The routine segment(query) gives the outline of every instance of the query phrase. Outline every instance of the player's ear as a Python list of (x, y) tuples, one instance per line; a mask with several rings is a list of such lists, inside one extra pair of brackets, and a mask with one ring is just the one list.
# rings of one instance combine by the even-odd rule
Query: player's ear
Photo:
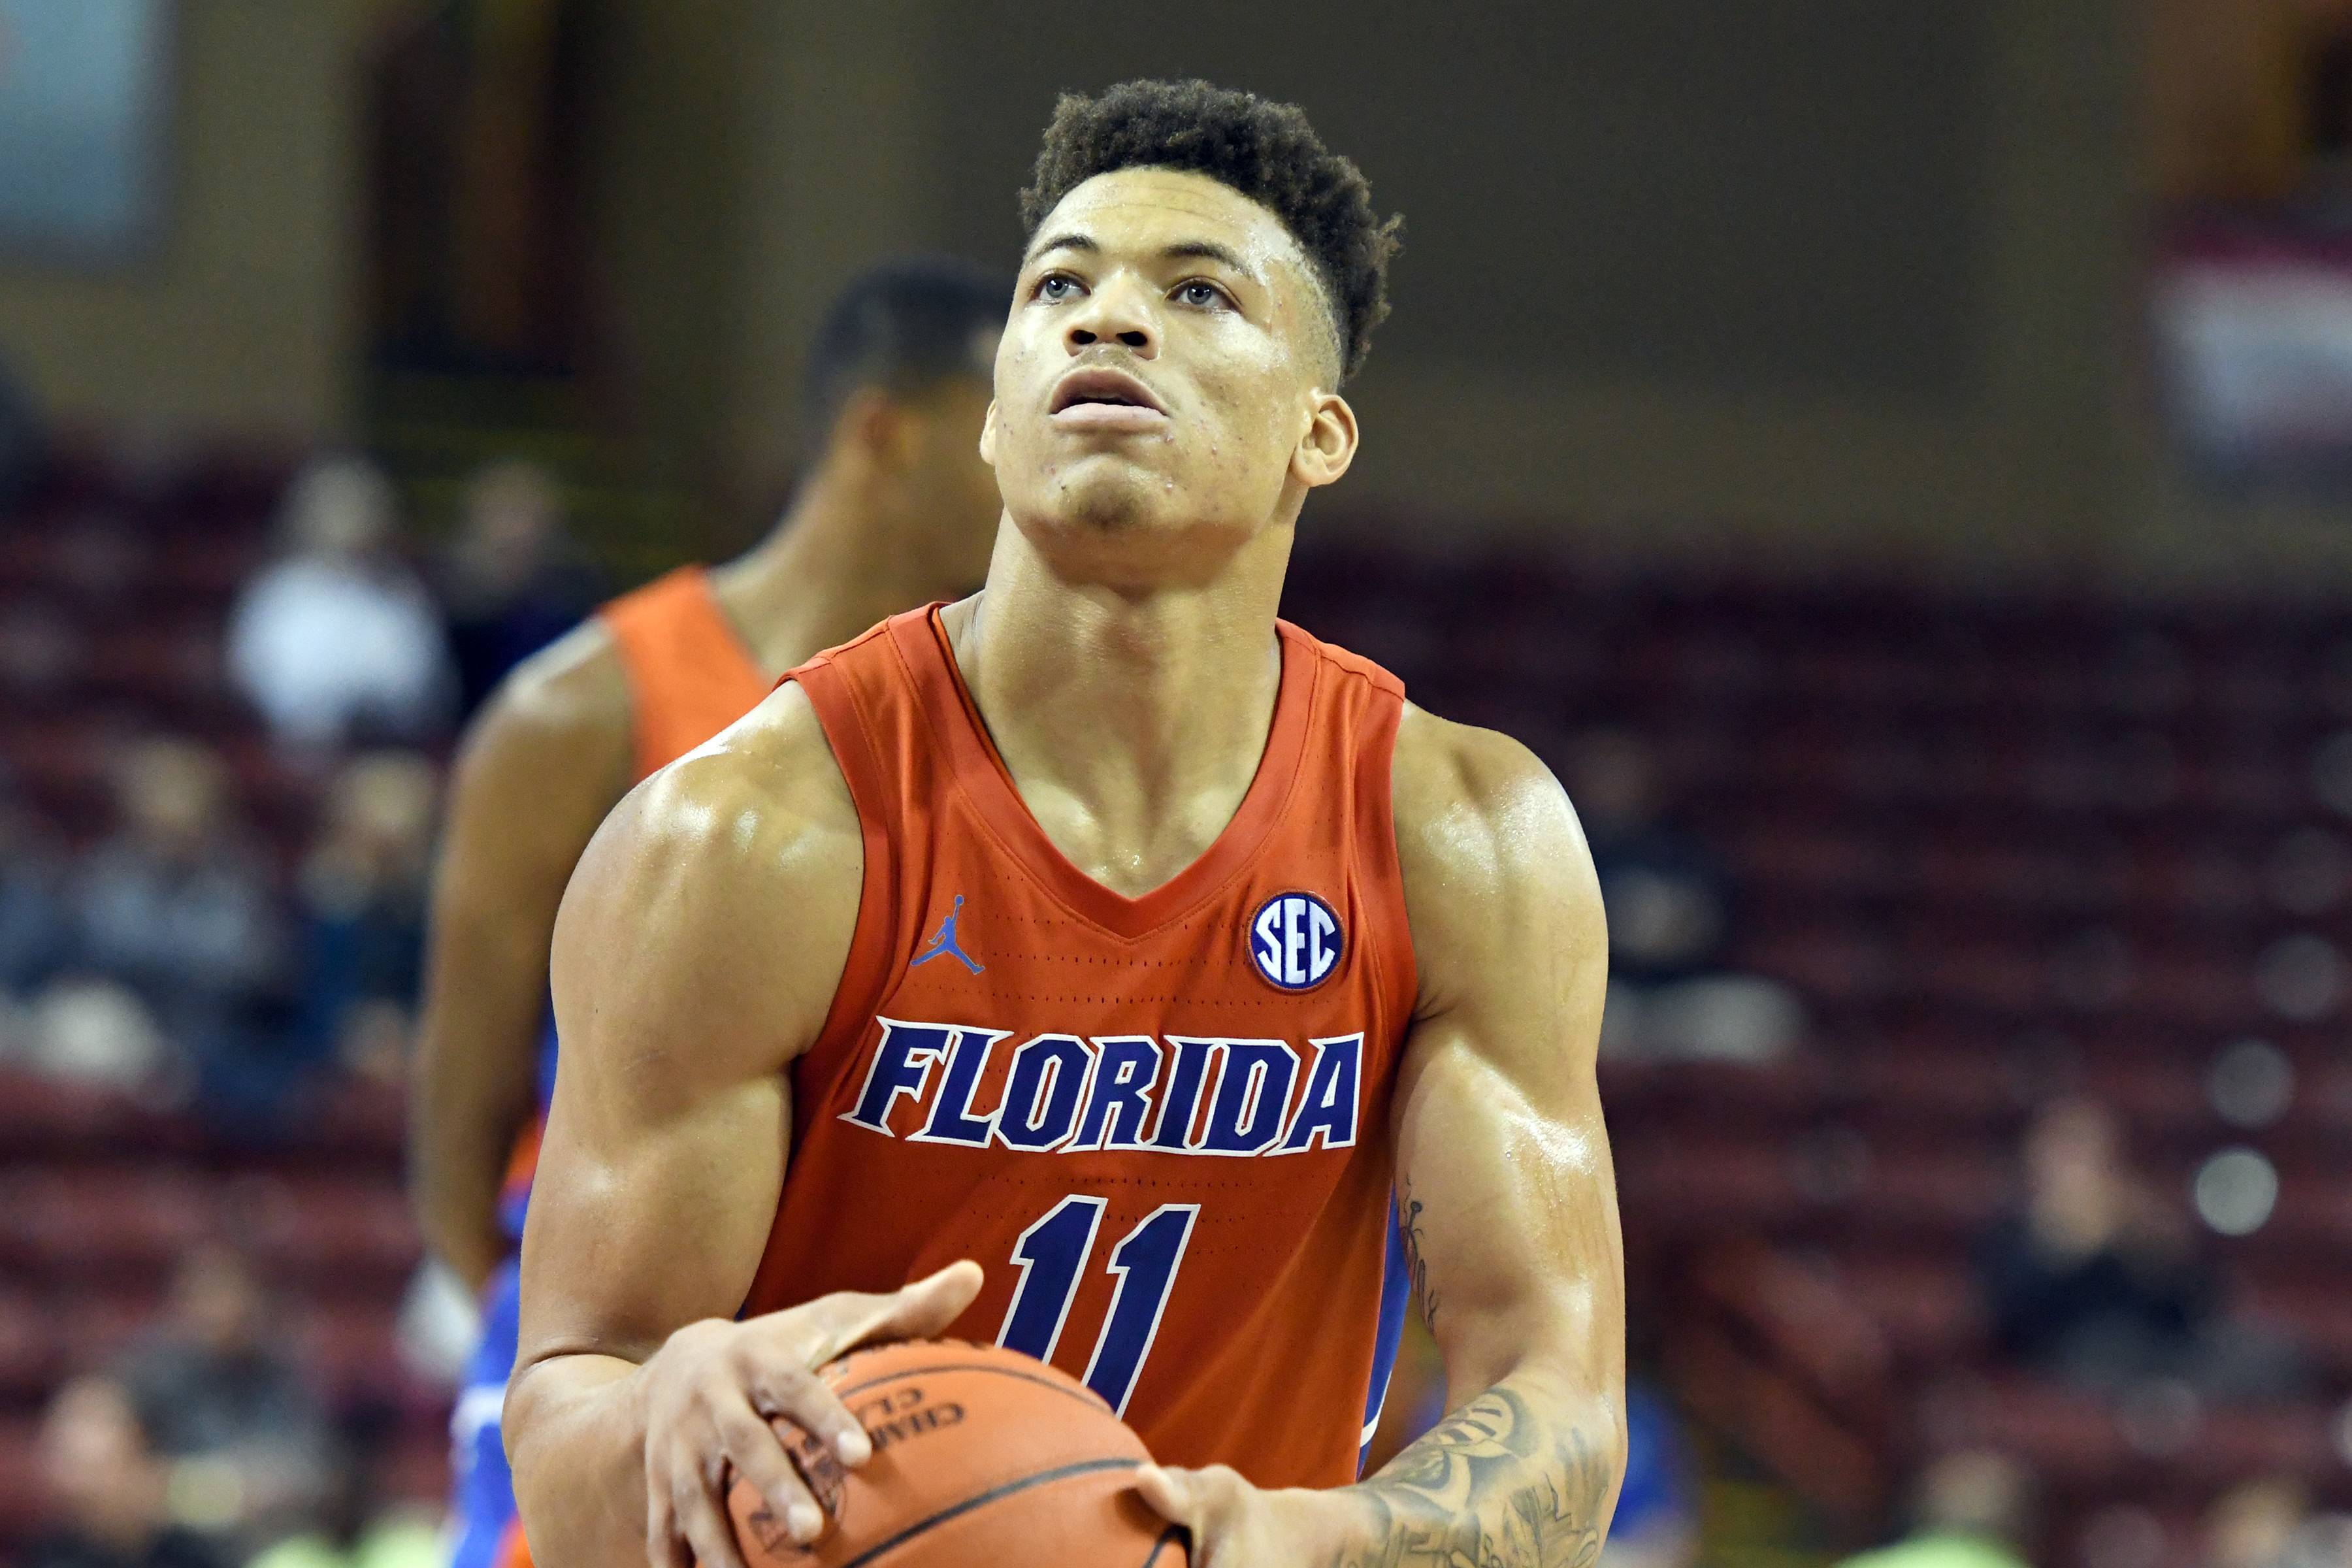
[(846, 444), (877, 468), (893, 469), (907, 466), (920, 440), (908, 410), (878, 388), (866, 387), (853, 394), (845, 405), (835, 431), (835, 444)]
[(986, 409), (979, 443), (979, 453), (982, 460), (993, 468), (996, 460), (996, 441), (998, 424), (998, 405), (992, 397)]
[(1318, 391), (1312, 395), (1308, 422), (1292, 456), (1291, 471), (1300, 482), (1311, 489), (1337, 482), (1350, 467), (1360, 436), (1355, 416), (1348, 402), (1337, 394)]

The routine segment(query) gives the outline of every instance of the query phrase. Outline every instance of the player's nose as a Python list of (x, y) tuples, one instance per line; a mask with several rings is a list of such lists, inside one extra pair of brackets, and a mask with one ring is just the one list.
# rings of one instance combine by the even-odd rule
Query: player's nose
[(1096, 289), (1066, 323), (1066, 349), (1074, 355), (1097, 344), (1116, 342), (1123, 345), (1141, 359), (1156, 358), (1160, 335), (1148, 294), (1124, 279), (1113, 278)]

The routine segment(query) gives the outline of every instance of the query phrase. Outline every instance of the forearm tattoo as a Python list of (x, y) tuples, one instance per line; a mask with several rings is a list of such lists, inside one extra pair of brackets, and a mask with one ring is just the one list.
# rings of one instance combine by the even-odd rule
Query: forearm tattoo
[(1521, 1394), (1504, 1384), (1489, 1390), (1410, 1447), (1379, 1476), (1353, 1489), (1373, 1511), (1372, 1545), (1337, 1553), (1327, 1568), (1591, 1568), (1600, 1556), (1613, 1462), (1584, 1432), (1545, 1418)]
[[(1614, 1479), (1614, 1447), (1560, 1418), (1549, 1418), (1507, 1382), (1486, 1392), (1411, 1447), (1380, 1474), (1352, 1489), (1370, 1511), (1370, 1547), (1341, 1551), (1326, 1568), (1592, 1568), (1601, 1552), (1609, 1492)], [(1442, 1303), (1425, 1257), (1425, 1207), (1406, 1178), (1398, 1217), (1414, 1295), (1433, 1331)]]

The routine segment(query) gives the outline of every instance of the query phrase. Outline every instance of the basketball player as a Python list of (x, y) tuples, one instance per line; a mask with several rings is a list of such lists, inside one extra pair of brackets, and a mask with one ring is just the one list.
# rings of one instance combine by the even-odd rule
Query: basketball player
[(465, 743), (436, 888), (410, 1161), (418, 1215), (432, 1246), (485, 1300), (485, 1331), (454, 1422), (459, 1520), (455, 1568), (484, 1568), (510, 1521), (514, 1504), (497, 1420), (516, 1344), (514, 1236), (538, 1143), (534, 1082), (551, 1076), (553, 1033), (542, 1034), (550, 936), (565, 881), (597, 825), (632, 784), (705, 741), (758, 704), (780, 672), (889, 613), (980, 580), (999, 507), (992, 476), (974, 452), (1003, 307), (1002, 281), (960, 262), (921, 259), (882, 265), (853, 282), (831, 309), (811, 353), (804, 398), (810, 473), (777, 532), (748, 555), (714, 572), (684, 568), (613, 603), (589, 623), (516, 670), (491, 700)]
[[(1005, 1342), (1085, 1377), (1158, 1457), (1137, 1485), (1211, 1568), (1349, 1564), (1591, 1564), (1622, 1468), (1622, 1304), (1612, 1178), (1593, 1072), (1606, 942), (1591, 862), (1563, 792), (1517, 743), (1414, 710), (1388, 674), (1276, 619), (1301, 502), (1349, 468), (1358, 426), (1337, 387), (1364, 357), (1393, 242), (1354, 165), (1325, 150), (1297, 110), (1205, 85), (1136, 82), (1059, 105), (1024, 206), (1030, 231), (982, 439), (1005, 509), (982, 593), (897, 618), (803, 667), (749, 718), (630, 795), (583, 856), (558, 922), (553, 984), (567, 1049), (524, 1251), (522, 1355), (506, 1428), (534, 1554), (548, 1564), (740, 1568), (722, 1496), (740, 1476), (802, 1541), (821, 1534), (828, 1473), (870, 1458), (870, 1440), (810, 1370), (861, 1341), (943, 1333)], [(1410, 1285), (1444, 1350), (1454, 1415), (1376, 1476), (1356, 1478)], [(1487, 277), (1497, 358), (1512, 353), (1512, 293), (1530, 282), (1501, 259)], [(802, 1471), (778, 1431), (814, 1438)]]

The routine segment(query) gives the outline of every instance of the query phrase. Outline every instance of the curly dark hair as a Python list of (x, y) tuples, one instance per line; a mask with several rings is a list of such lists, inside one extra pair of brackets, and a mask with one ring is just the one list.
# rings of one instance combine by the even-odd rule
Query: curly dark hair
[(1155, 166), (1206, 174), (1265, 206), (1279, 218), (1314, 265), (1333, 318), (1341, 379), (1354, 375), (1369, 352), (1370, 333), (1388, 312), (1387, 266), (1400, 247), (1401, 216), (1378, 217), (1365, 176), (1352, 161), (1326, 148), (1299, 108), (1197, 79), (1177, 82), (1140, 79), (1112, 86), (1093, 98), (1066, 93), (1057, 100), (1029, 186), (1019, 194), (1025, 244), (1055, 206), (1076, 186), (1096, 175), (1130, 167)]

